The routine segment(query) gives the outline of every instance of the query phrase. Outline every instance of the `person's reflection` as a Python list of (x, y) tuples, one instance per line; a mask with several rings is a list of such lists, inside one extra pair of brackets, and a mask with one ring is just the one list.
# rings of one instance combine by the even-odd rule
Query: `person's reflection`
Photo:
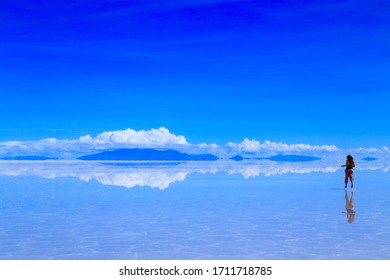
[(356, 212), (354, 208), (354, 191), (351, 191), (351, 197), (349, 198), (347, 189), (346, 191), (345, 189), (345, 204), (346, 212), (341, 212), (347, 215), (348, 223), (350, 224), (354, 221), (356, 214)]

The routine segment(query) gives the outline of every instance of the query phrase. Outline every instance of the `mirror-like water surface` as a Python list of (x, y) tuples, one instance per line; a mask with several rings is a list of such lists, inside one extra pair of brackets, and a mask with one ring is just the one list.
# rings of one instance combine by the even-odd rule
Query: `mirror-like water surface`
[(166, 163), (146, 162), (141, 163), (57, 162), (0, 162), (0, 259), (390, 259), (390, 253), (390, 183), (389, 175), (386, 167), (367, 164), (355, 172), (355, 191), (345, 190), (343, 169), (319, 162), (286, 163), (268, 162), (230, 162)]

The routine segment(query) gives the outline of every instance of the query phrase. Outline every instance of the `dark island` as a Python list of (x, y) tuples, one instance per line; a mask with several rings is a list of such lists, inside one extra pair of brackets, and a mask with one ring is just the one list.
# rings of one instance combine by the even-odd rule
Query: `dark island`
[(374, 161), (379, 159), (372, 157), (366, 157), (361, 160), (370, 161)]
[(238, 155), (235, 156), (230, 158), (229, 159), (237, 161), (242, 161), (244, 158), (242, 156)]

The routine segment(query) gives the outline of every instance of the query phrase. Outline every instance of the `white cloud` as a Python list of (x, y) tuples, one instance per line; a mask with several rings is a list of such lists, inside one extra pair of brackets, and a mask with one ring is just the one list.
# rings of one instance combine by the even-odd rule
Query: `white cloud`
[(196, 145), (200, 148), (207, 149), (218, 149), (220, 148), (219, 145), (218, 145), (214, 143), (210, 144), (203, 143)]
[(278, 143), (267, 141), (265, 141), (262, 145), (263, 150), (264, 149), (268, 149), (280, 152), (291, 152), (312, 151), (318, 151), (335, 152), (340, 151), (336, 146), (332, 145), (325, 145), (317, 146), (319, 145), (299, 144), (293, 144), (289, 145), (284, 143)]
[(261, 144), (260, 142), (254, 139), (252, 141), (246, 138), (240, 143), (235, 143), (229, 142), (226, 146), (232, 149), (236, 152), (250, 152), (254, 153), (261, 152), (287, 153), (296, 152), (336, 152), (341, 151), (336, 146), (332, 145), (323, 145), (321, 146), (305, 144), (289, 144), (272, 142), (268, 140)]
[(380, 152), (378, 153), (383, 153), (383, 150), (375, 148), (365, 148), (359, 147), (361, 148), (357, 148), (352, 151), (357, 152), (363, 152), (376, 153)]
[(107, 145), (121, 145), (149, 147), (165, 147), (171, 145), (186, 145), (188, 144), (184, 136), (179, 135), (179, 136), (173, 134), (169, 132), (169, 130), (164, 127), (160, 127), (159, 129), (152, 129), (147, 131), (143, 130), (137, 131), (129, 128), (125, 130), (113, 131), (104, 132), (93, 138), (88, 135), (86, 136), (80, 137), (79, 141), (84, 143), (88, 143)]
[(261, 146), (259, 142), (253, 139), (254, 140), (248, 140), (246, 137), (241, 143), (237, 144), (237, 143), (230, 142), (226, 145), (229, 147), (239, 152), (241, 151), (244, 152), (257, 152), (260, 150)]
[(172, 134), (168, 129), (161, 127), (159, 129), (143, 130), (137, 131), (129, 128), (124, 130), (103, 132), (95, 137), (88, 135), (82, 136), (77, 139), (65, 139), (47, 138), (35, 141), (9, 141), (0, 143), (0, 156), (35, 155), (55, 156), (69, 158), (76, 157), (82, 154), (94, 152), (106, 149), (143, 147), (156, 148), (176, 148), (189, 146), (189, 144), (184, 136)]
[(203, 143), (197, 144), (189, 143), (183, 135), (178, 135), (171, 133), (166, 127), (161, 127), (157, 129), (143, 130), (136, 131), (130, 128), (124, 130), (110, 131), (104, 132), (96, 136), (86, 135), (73, 139), (63, 139), (49, 138), (33, 141), (12, 141), (0, 142), (0, 157), (26, 155), (35, 155), (57, 157), (67, 159), (73, 159), (79, 156), (99, 152), (107, 149), (130, 148), (149, 148), (174, 149), (182, 152), (198, 154), (205, 153), (209, 153), (225, 159), (238, 154), (244, 156), (265, 157), (278, 154), (300, 154), (316, 156), (323, 158), (330, 157), (343, 159), (348, 152), (358, 158), (363, 158), (369, 156), (379, 158), (389, 157), (390, 151), (388, 147), (376, 148), (361, 148), (346, 150), (342, 150), (333, 145), (288, 144), (279, 142), (274, 142), (267, 140), (262, 143), (255, 139), (250, 140), (246, 138), (240, 143), (229, 142), (225, 145), (218, 145), (214, 143)]

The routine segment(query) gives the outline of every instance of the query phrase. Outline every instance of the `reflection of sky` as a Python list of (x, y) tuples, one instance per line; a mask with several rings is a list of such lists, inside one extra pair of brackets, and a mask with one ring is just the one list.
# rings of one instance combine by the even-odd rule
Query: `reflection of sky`
[[(75, 177), (64, 176), (53, 166), (51, 176), (59, 176), (52, 180), (30, 176), (10, 176), (0, 175), (0, 259), (390, 259), (388, 232), (390, 228), (390, 193), (388, 172), (360, 170), (356, 173), (354, 197), (354, 210), (356, 214), (353, 223), (347, 223), (346, 206), (342, 167), (334, 172), (288, 173), (272, 176), (261, 175), (245, 179), (238, 173), (230, 175), (217, 169), (203, 169), (217, 172), (199, 173), (186, 174), (186, 180), (161, 191), (157, 188), (134, 188), (106, 187), (94, 179), (82, 181), (77, 176), (85, 170), (102, 177), (109, 166), (92, 163), (76, 173), (82, 166), (69, 164), (61, 168)], [(156, 166), (155, 170), (168, 168)], [(31, 165), (24, 170), (30, 170)]]
[[(66, 177), (72, 177), (88, 182), (94, 180), (104, 185), (121, 186), (129, 188), (136, 186), (147, 186), (162, 189), (169, 187), (172, 183), (184, 181), (189, 174), (193, 173), (206, 174), (206, 173), (213, 174), (221, 172), (231, 175), (239, 174), (246, 179), (261, 176), (270, 176), (287, 174), (326, 173), (333, 173), (341, 169), (340, 165), (331, 161), (299, 162), (277, 162), (266, 160), (259, 160), (237, 162), (229, 160), (230, 161), (202, 162), (97, 162), (64, 161), (52, 162), (18, 161), (0, 162), (0, 174), (11, 176), (34, 176), (51, 179)], [(357, 170), (381, 170), (385, 172), (389, 169), (385, 162), (379, 161), (363, 161), (358, 163)]]

